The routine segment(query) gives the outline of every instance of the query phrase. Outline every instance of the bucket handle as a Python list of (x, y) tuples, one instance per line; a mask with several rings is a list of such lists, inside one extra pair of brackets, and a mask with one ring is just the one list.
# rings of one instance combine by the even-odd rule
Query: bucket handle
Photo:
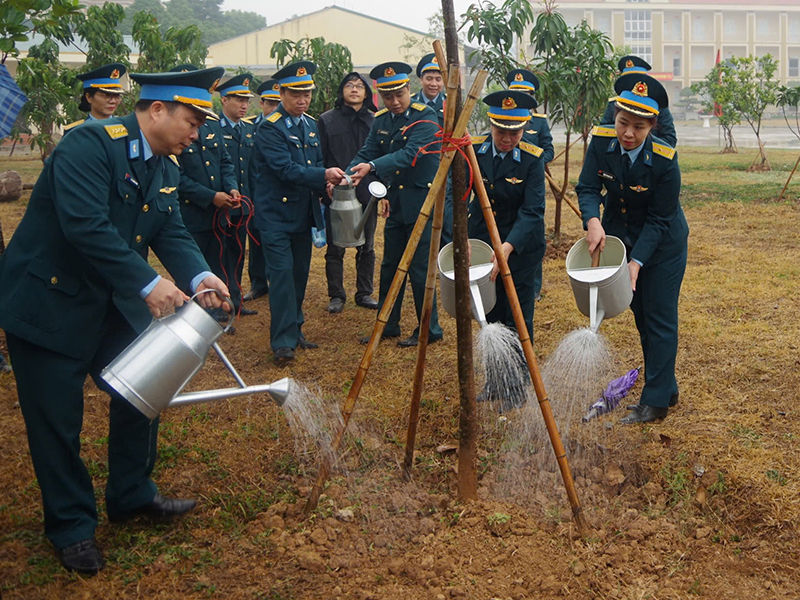
[(217, 294), (221, 299), (229, 304), (231, 308), (230, 318), (228, 322), (223, 329), (224, 332), (227, 332), (231, 326), (236, 315), (236, 311), (234, 306), (230, 297), (223, 294), (218, 290), (211, 288), (210, 288), (197, 292), (190, 298), (193, 300), (199, 295), (204, 293), (213, 292)]

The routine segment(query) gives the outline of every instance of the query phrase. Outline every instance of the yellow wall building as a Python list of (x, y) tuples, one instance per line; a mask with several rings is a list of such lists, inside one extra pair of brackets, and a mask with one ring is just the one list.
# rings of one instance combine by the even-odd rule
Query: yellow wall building
[(718, 50), (722, 60), (733, 57), (760, 56), (770, 54), (779, 61), (777, 76), (783, 83), (800, 85), (800, 0), (627, 0), (559, 0), (558, 9), (570, 26), (585, 20), (593, 27), (607, 34), (615, 46), (629, 45), (634, 53), (646, 60), (653, 66), (653, 74), (662, 81), (674, 100), (682, 89), (703, 79), (714, 66)]

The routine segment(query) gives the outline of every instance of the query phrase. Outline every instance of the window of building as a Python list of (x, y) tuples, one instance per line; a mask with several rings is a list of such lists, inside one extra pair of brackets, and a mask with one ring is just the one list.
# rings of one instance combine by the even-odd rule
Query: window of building
[(764, 38), (770, 35), (770, 22), (768, 17), (757, 17), (757, 35)]
[(698, 53), (693, 55), (693, 67), (694, 71), (702, 71), (706, 69), (705, 61), (705, 57), (702, 53)]
[(705, 37), (706, 25), (704, 19), (698, 17), (694, 20), (693, 31), (693, 36), (694, 40), (699, 41), (703, 40)]
[(790, 42), (800, 42), (800, 16), (789, 15), (788, 32), (788, 37)]
[(681, 69), (681, 58), (679, 57), (674, 57), (673, 60), (673, 76), (676, 77), (680, 77), (682, 76)]
[(732, 18), (727, 18), (729, 19), (725, 19), (725, 36), (736, 36), (738, 32), (738, 29), (736, 20)]
[(652, 27), (651, 12), (648, 10), (626, 10), (624, 14), (625, 18), (625, 26), (624, 43), (631, 47), (632, 54), (636, 55), (650, 63), (652, 62)]
[(788, 77), (795, 78), (800, 77), (800, 58), (796, 58), (790, 57), (788, 63)]
[(682, 30), (682, 17), (677, 16), (672, 20), (673, 26), (673, 39), (676, 41), (680, 41), (683, 39)]

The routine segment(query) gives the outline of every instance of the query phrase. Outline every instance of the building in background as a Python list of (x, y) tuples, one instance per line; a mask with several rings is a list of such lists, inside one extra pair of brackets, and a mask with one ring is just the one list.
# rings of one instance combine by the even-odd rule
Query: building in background
[(653, 67), (652, 75), (662, 81), (674, 102), (682, 89), (703, 79), (714, 66), (718, 50), (722, 60), (733, 57), (760, 56), (770, 54), (779, 61), (777, 76), (784, 84), (800, 85), (800, 0), (646, 0), (559, 0), (557, 8), (571, 27), (585, 19), (590, 26), (607, 34), (615, 46), (629, 46), (633, 53), (648, 61)]

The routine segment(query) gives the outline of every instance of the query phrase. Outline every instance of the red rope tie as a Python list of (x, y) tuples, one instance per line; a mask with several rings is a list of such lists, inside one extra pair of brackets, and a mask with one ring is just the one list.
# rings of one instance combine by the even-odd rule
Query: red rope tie
[[(251, 232), (249, 226), (254, 214), (254, 206), (252, 200), (244, 195), (239, 195), (240, 204), (249, 208), (248, 215), (239, 219), (235, 226), (231, 220), (228, 208), (217, 207), (214, 214), (213, 228), (213, 232), (220, 248), (219, 259), (220, 266), (226, 286), (230, 289), (229, 276), (224, 265), (224, 246), (222, 242), (222, 236), (235, 238), (239, 249), (239, 254), (236, 263), (235, 271), (238, 272), (240, 264), (243, 264), (244, 254), (244, 246), (240, 240), (238, 233), (241, 227), (245, 227), (246, 237), (250, 237), (252, 242), (260, 245)], [(230, 233), (226, 232), (227, 227), (221, 223), (219, 218), (221, 214), (228, 226), (233, 226), (234, 231)], [(242, 289), (235, 272), (233, 275), (236, 286), (242, 297)], [(241, 302), (236, 316), (239, 316), (242, 306)]]
[[(432, 123), (437, 127), (438, 131), (435, 135), (438, 139), (432, 141), (420, 147), (412, 161), (414, 167), (420, 154), (443, 154), (455, 150), (459, 152), (465, 160), (469, 169), (469, 179), (467, 189), (460, 201), (466, 201), (469, 197), (472, 191), (474, 179), (474, 175), (472, 166), (463, 148), (473, 143), (471, 137), (467, 132), (463, 137), (459, 138), (453, 137), (452, 132), (446, 133), (438, 123), (430, 120), (419, 120), (406, 127), (405, 132), (420, 123)], [(429, 150), (428, 147), (439, 143), (442, 146), (437, 150)]]

